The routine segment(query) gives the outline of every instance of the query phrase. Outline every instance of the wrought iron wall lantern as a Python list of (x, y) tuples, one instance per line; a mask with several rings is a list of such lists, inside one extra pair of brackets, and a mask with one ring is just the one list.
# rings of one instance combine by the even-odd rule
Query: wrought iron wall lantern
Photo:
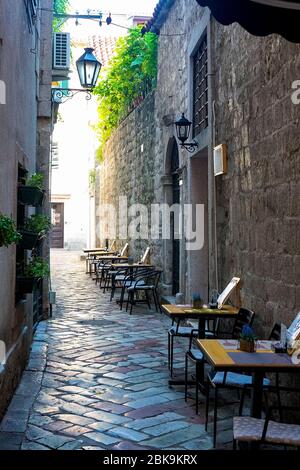
[(86, 99), (90, 100), (92, 96), (91, 92), (96, 85), (102, 65), (93, 54), (94, 48), (85, 48), (84, 54), (76, 61), (76, 65), (79, 77), (80, 83), (82, 88), (78, 89), (66, 88), (52, 88), (52, 100), (57, 103), (63, 103), (79, 93), (86, 93)]
[(197, 147), (198, 147), (198, 143), (194, 140), (193, 142), (185, 142), (188, 140), (190, 133), (191, 125), (192, 123), (184, 116), (183, 112), (182, 115), (180, 119), (175, 122), (176, 130), (177, 137), (180, 142), (181, 148), (187, 149), (186, 150), (191, 153), (194, 152)]

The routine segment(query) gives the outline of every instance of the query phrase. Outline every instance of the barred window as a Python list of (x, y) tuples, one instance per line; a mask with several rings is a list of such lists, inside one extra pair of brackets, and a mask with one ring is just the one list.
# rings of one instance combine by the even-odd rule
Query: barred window
[(24, 0), (24, 4), (25, 4), (27, 18), (29, 30), (31, 34), (33, 31), (33, 26), (35, 22), (37, 17), (37, 13), (39, 0)]
[(207, 50), (207, 35), (205, 35), (201, 41), (193, 58), (193, 138), (208, 126), (208, 73)]

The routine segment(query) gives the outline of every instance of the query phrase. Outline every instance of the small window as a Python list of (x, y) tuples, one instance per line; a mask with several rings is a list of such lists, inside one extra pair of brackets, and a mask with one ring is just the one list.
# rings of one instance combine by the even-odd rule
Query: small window
[(52, 144), (52, 154), (51, 165), (53, 169), (58, 169), (59, 167), (59, 151), (58, 142), (55, 142), (55, 140)]
[(207, 34), (205, 34), (198, 47), (193, 58), (193, 137), (197, 136), (202, 130), (208, 127), (208, 73), (207, 50)]

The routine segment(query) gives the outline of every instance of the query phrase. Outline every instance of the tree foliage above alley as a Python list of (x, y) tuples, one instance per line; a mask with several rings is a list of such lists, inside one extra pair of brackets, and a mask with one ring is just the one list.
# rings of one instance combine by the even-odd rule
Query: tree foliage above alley
[(96, 127), (101, 146), (107, 141), (113, 131), (124, 117), (129, 113), (133, 106), (135, 101), (146, 92), (154, 88), (156, 83), (157, 69), (157, 37), (155, 34), (148, 32), (143, 35), (141, 33), (141, 27), (137, 27), (130, 30), (128, 34), (118, 40), (115, 53), (108, 66), (101, 72), (99, 82), (93, 93), (99, 96), (99, 104), (98, 113), (99, 121)]
[[(54, 0), (53, 5), (54, 13), (61, 14), (63, 14), (67, 12), (68, 8), (70, 5), (69, 0)], [(61, 18), (53, 18), (53, 28), (54, 32), (58, 32), (60, 31), (63, 24), (63, 22)]]

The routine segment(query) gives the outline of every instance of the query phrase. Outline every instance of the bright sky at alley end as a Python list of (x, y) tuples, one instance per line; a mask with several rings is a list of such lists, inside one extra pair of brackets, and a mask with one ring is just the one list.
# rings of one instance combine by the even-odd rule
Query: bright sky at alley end
[(114, 13), (124, 13), (131, 14), (152, 16), (153, 11), (155, 7), (159, 0), (70, 0), (70, 12), (78, 11), (83, 14), (87, 9), (96, 10), (101, 10), (104, 14), (109, 12)]

